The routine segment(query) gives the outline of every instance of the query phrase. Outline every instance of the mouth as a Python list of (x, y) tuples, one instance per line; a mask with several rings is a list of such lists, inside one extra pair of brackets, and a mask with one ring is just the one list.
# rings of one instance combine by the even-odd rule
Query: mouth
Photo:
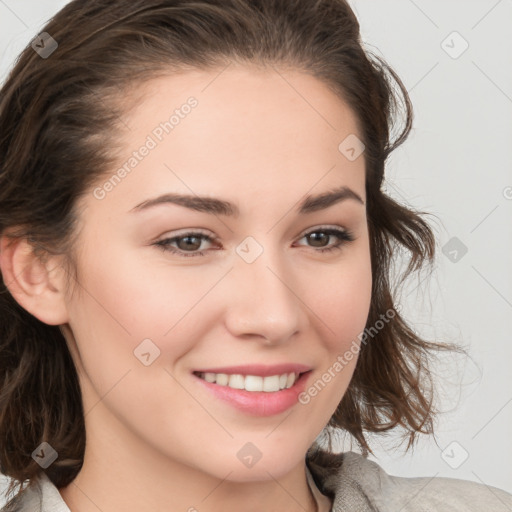
[(219, 373), (209, 372), (193, 372), (193, 374), (209, 383), (227, 387), (238, 390), (244, 390), (250, 392), (265, 392), (269, 393), (278, 392), (282, 390), (291, 388), (299, 379), (302, 375), (309, 372), (288, 372), (272, 375), (263, 376), (261, 375), (252, 375)]
[[(297, 404), (299, 395), (303, 392), (312, 373), (312, 369), (302, 365), (285, 365), (287, 366), (264, 367), (253, 367), (244, 373), (234, 373), (234, 368), (214, 369), (218, 371), (196, 371), (192, 373), (201, 390), (211, 396), (245, 414), (262, 417), (276, 415), (284, 412)], [(241, 367), (237, 367), (236, 372), (243, 371)], [(296, 371), (283, 371), (283, 369), (290, 370)]]

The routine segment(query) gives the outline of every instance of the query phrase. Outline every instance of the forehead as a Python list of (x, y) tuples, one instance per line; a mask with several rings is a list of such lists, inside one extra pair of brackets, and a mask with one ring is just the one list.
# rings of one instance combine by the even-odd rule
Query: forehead
[[(359, 135), (357, 119), (343, 99), (321, 80), (301, 70), (268, 66), (244, 65), (231, 62), (227, 67), (205, 70), (193, 69), (160, 76), (134, 88), (133, 95), (136, 99), (136, 106), (126, 113), (124, 121), (129, 125), (130, 131), (143, 129), (147, 131), (151, 126), (144, 121), (154, 122), (169, 118), (192, 97), (196, 99), (199, 107), (194, 110), (194, 118), (201, 117), (204, 122), (216, 120), (222, 124), (223, 132), (240, 135), (238, 128), (245, 128), (243, 134), (249, 138), (260, 125), (247, 124), (246, 119), (250, 117), (252, 123), (258, 119), (263, 122), (267, 119), (266, 130), (270, 135), (274, 128), (287, 129), (285, 133), (291, 132), (299, 135), (305, 124), (292, 126), (298, 118), (309, 123), (311, 135), (322, 131), (341, 136), (344, 132)], [(205, 129), (210, 123), (204, 123)]]
[[(308, 192), (317, 193), (346, 184), (364, 198), (364, 156), (352, 161), (340, 150), (340, 144), (349, 137), (360, 137), (357, 121), (351, 109), (324, 83), (302, 71), (269, 67), (251, 67), (231, 64), (225, 68), (206, 70), (194, 70), (161, 76), (147, 82), (134, 91), (135, 106), (125, 113), (123, 120), (128, 129), (121, 135), (122, 149), (117, 166), (110, 171), (112, 177), (122, 166), (125, 170), (122, 179), (108, 195), (109, 201), (120, 200), (131, 207), (149, 195), (169, 191), (238, 198), (243, 202), (258, 198), (269, 202), (277, 193), (284, 202), (296, 201)], [(146, 146), (143, 157), (133, 155)]]

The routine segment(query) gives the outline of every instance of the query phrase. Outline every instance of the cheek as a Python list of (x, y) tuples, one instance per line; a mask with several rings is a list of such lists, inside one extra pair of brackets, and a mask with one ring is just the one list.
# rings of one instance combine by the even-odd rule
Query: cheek
[(130, 338), (134, 343), (145, 338), (161, 338), (169, 333), (188, 318), (196, 305), (212, 286), (222, 273), (217, 271), (213, 275), (198, 267), (178, 267), (172, 269), (172, 265), (156, 258), (151, 264), (151, 257), (138, 257), (108, 258), (108, 253), (103, 253), (107, 257), (99, 261), (89, 261), (81, 279), (85, 291), (74, 306), (74, 316), (82, 319), (85, 328), (93, 326), (87, 325), (92, 318), (97, 327), (111, 334), (115, 332), (119, 335), (109, 340)]
[[(81, 379), (81, 386), (85, 412), (92, 411), (87, 421), (95, 422), (94, 415), (100, 418), (102, 408), (95, 404), (102, 403), (125, 424), (136, 430), (139, 436), (161, 441), (163, 429), (172, 438), (180, 435), (184, 425), (189, 425), (199, 418), (205, 421), (212, 421), (174, 376), (174, 363), (187, 354), (211, 327), (200, 300), (224, 272), (210, 272), (209, 279), (201, 279), (196, 268), (187, 273), (184, 267), (172, 270), (151, 266), (146, 262), (125, 259), (116, 264), (104, 258), (101, 263), (90, 261), (82, 273), (81, 284), (85, 283), (82, 294), (72, 305), (70, 324), (78, 350), (74, 357)], [(175, 410), (180, 410), (180, 421), (176, 421)], [(191, 279), (195, 271), (196, 277)]]
[[(316, 323), (322, 345), (317, 347), (318, 353), (323, 356), (315, 377), (299, 400), (303, 404), (314, 408), (316, 414), (326, 424), (345, 393), (354, 372), (359, 352), (360, 341), (366, 325), (371, 302), (372, 276), (369, 248), (366, 246), (350, 253), (342, 264), (336, 266), (336, 270), (325, 268), (317, 274), (317, 285), (309, 291), (308, 296), (318, 321)], [(327, 286), (319, 286), (324, 282)]]
[(350, 344), (364, 329), (368, 316), (371, 300), (372, 281), (370, 253), (367, 245), (362, 244), (355, 250), (347, 253), (347, 257), (333, 267), (319, 266), (315, 274), (316, 279), (308, 282), (308, 290), (306, 294), (323, 330), (323, 337), (331, 354), (340, 350), (344, 351), (346, 346)]
[(148, 352), (150, 361), (155, 361), (154, 368), (166, 361), (171, 363), (191, 349), (203, 326), (198, 321), (195, 306), (208, 291), (217, 277), (210, 275), (210, 279), (202, 279), (196, 269), (190, 268), (188, 273), (183, 267), (170, 271), (134, 258), (113, 258), (107, 251), (103, 251), (100, 258), (91, 258), (83, 268), (80, 280), (81, 295), (70, 302), (70, 324), (78, 350), (78, 365), (94, 384), (97, 393), (102, 394), (109, 390), (116, 381), (129, 370), (145, 369), (142, 354)]

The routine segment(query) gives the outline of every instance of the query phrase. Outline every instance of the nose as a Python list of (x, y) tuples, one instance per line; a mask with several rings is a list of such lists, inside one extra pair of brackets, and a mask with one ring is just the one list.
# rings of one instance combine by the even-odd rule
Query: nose
[(227, 285), (230, 290), (225, 290), (228, 298), (225, 305), (226, 327), (233, 336), (245, 338), (250, 337), (259, 337), (268, 345), (285, 343), (288, 339), (304, 328), (306, 319), (304, 302), (300, 295), (301, 290), (298, 282), (289, 266), (285, 264), (282, 257), (266, 249), (254, 262), (248, 263), (241, 258), (236, 259), (234, 269), (230, 272)]

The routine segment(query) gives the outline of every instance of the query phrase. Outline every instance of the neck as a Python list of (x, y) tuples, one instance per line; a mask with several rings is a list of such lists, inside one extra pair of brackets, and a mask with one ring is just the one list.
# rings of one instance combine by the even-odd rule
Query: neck
[(285, 474), (274, 475), (272, 466), (266, 467), (262, 458), (251, 470), (250, 479), (232, 481), (234, 472), (229, 469), (219, 476), (170, 458), (141, 440), (133, 433), (122, 427), (120, 423), (111, 417), (107, 418), (108, 413), (101, 401), (86, 417), (87, 440), (83, 465), (77, 477), (66, 487), (59, 489), (60, 494), (72, 512), (118, 512), (152, 512), (156, 510), (198, 512), (227, 512), (231, 511), (258, 512), (288, 511), (292, 512), (317, 511), (316, 502), (307, 481), (305, 459), (301, 460)]

